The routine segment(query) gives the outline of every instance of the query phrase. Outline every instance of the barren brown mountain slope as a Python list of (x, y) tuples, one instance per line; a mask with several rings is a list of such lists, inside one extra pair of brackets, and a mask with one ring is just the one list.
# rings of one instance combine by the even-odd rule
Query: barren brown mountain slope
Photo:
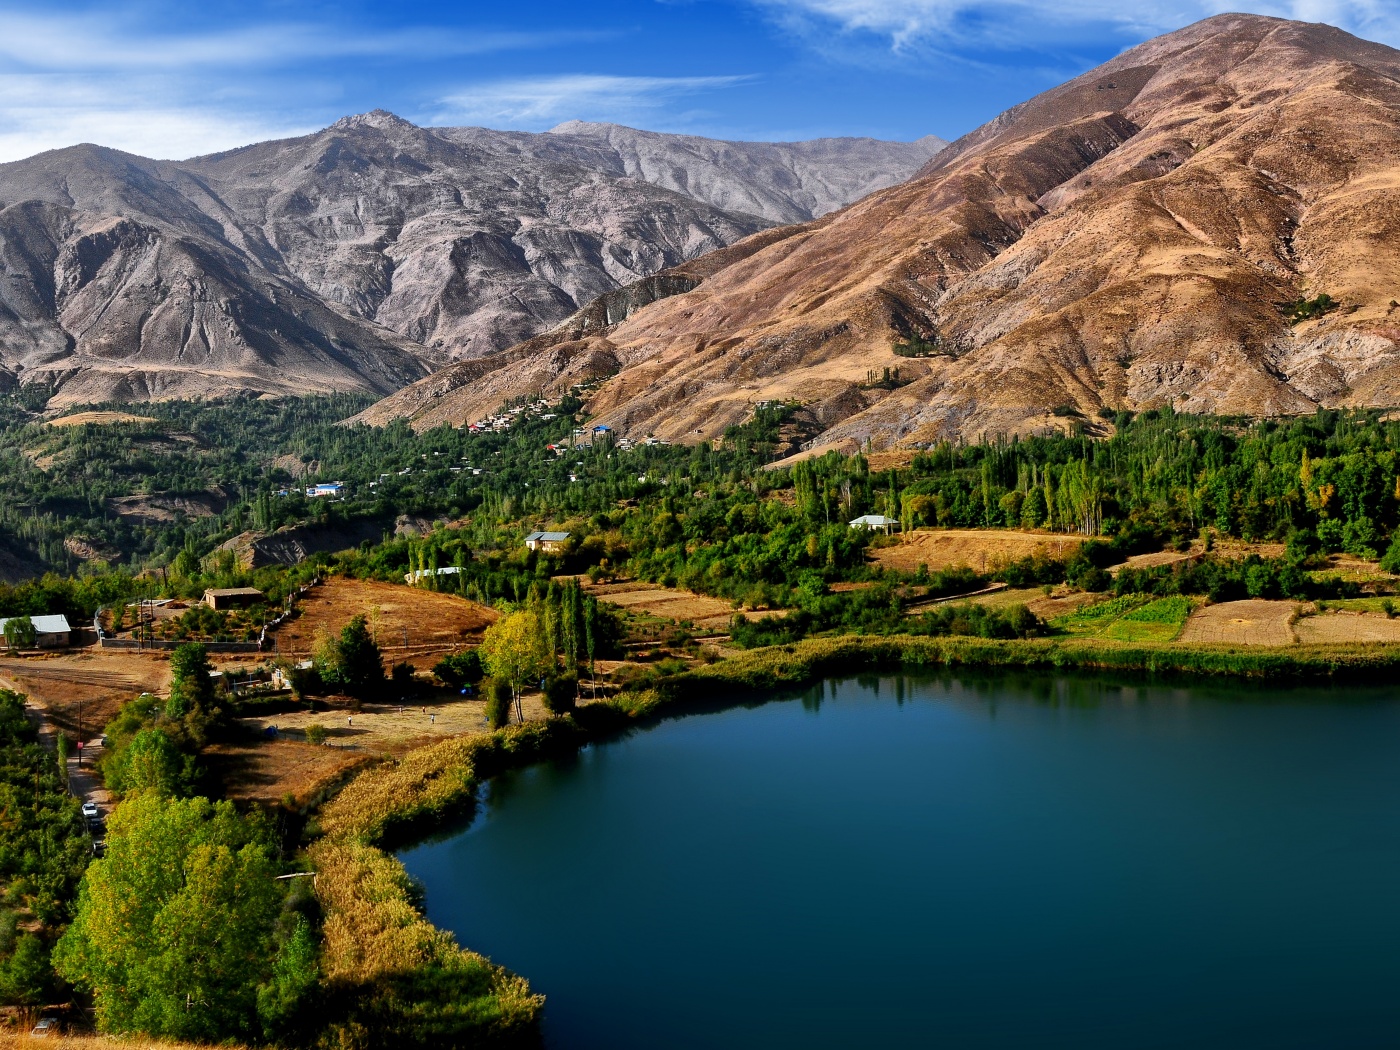
[[(1154, 40), (1001, 116), (940, 153), (916, 178), (747, 250), (743, 241), (694, 289), (637, 310), (621, 324), (590, 334), (586, 355), (619, 371), (590, 400), (597, 418), (628, 432), (683, 438), (715, 435), (761, 400), (798, 399), (824, 431), (817, 443), (918, 443), (957, 433), (1033, 430), (1066, 422), (1050, 410), (1140, 409), (1169, 403), (1201, 412), (1289, 413), (1325, 405), (1400, 404), (1400, 70), (1400, 53), (1326, 26), (1224, 14)], [(530, 366), (472, 381), (498, 401), (560, 367), (535, 352)], [(1342, 304), (1330, 313), (1293, 324), (1285, 305), (1323, 292)], [(898, 358), (891, 346), (912, 336), (938, 343), (938, 356)], [(865, 389), (867, 373), (890, 367), (913, 381), (895, 390)]]
[(86, 144), (0, 165), (0, 390), (17, 385), (57, 388), (52, 407), (98, 401), (210, 396), (242, 391), (290, 394), (338, 390), (391, 392), (449, 362), (497, 352), (556, 324), (593, 298), (782, 222), (814, 217), (914, 172), (945, 143), (931, 137), (910, 144), (848, 138), (804, 143), (737, 143), (641, 132), (609, 125), (577, 125), (541, 135), (475, 128), (421, 128), (383, 111), (344, 118), (320, 132), (180, 162), (153, 161)]

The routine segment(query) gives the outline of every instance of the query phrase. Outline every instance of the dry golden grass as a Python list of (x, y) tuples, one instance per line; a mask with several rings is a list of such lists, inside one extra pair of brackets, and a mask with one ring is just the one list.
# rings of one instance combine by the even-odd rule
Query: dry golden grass
[(1057, 559), (1071, 558), (1085, 540), (1081, 537), (1028, 531), (985, 529), (921, 529), (897, 537), (897, 544), (873, 550), (872, 560), (883, 567), (914, 573), (922, 563), (931, 571), (963, 566), (979, 571), (987, 571), (1040, 552)]
[(165, 693), (169, 687), (169, 653), (140, 653), (89, 649), (36, 657), (0, 658), (0, 685), (26, 694), (45, 711), (49, 720), (66, 731), (92, 737), (114, 716), (121, 705), (142, 692)]
[[(28, 1032), (20, 1033), (0, 1031), (0, 1047), (21, 1047), (27, 1050), (209, 1050), (208, 1045), (153, 1040), (145, 1037), (116, 1037), (97, 1035), (81, 1035), (69, 1034), (46, 1037), (31, 1037)], [(220, 1044), (221, 1050), (243, 1050), (240, 1044)]]
[(1375, 642), (1400, 642), (1400, 619), (1390, 619), (1383, 615), (1344, 611), (1337, 611), (1302, 617), (1294, 623), (1294, 630), (1299, 641), (1306, 644), (1337, 644)]
[(152, 417), (140, 416), (118, 411), (88, 411), (73, 413), (47, 421), (49, 426), (62, 427), (86, 424), (104, 425), (120, 423), (155, 423), (160, 422)]
[(359, 750), (311, 745), (299, 740), (279, 739), (218, 743), (208, 746), (200, 755), (203, 761), (219, 779), (228, 798), (271, 805), (291, 796), (298, 805), (303, 805), (316, 796), (323, 786), (359, 766), (375, 760), (373, 754)]
[(339, 632), (355, 615), (365, 615), (377, 640), (389, 660), (406, 660), (420, 669), (429, 669), (441, 655), (479, 641), (484, 630), (497, 618), (495, 610), (454, 595), (401, 585), (336, 577), (311, 590), (299, 603), (300, 614), (275, 633), (279, 655), (302, 657), (310, 655), (319, 631)]
[(1291, 625), (1300, 603), (1288, 601), (1245, 600), (1204, 606), (1193, 612), (1177, 639), (1180, 644), (1216, 644), (1282, 646), (1294, 644), (1298, 640)]

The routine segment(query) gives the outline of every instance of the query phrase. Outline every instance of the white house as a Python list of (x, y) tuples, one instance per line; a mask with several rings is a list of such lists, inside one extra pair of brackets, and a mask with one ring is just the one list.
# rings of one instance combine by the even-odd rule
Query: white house
[(566, 532), (544, 532), (536, 531), (526, 536), (525, 544), (529, 550), (540, 550), (551, 552), (562, 549), (568, 541), (570, 533)]
[(864, 529), (870, 531), (879, 531), (889, 534), (900, 526), (898, 520), (880, 514), (867, 514), (859, 517), (849, 522), (850, 527), (856, 529)]
[(316, 498), (328, 496), (336, 497), (344, 494), (344, 484), (337, 482), (320, 483), (307, 487), (305, 491), (307, 497)]
[[(70, 642), (71, 628), (63, 614), (39, 615), (27, 617), (33, 624), (35, 631), (35, 648), (57, 648), (66, 647)], [(10, 618), (0, 619), (0, 638), (3, 638), (5, 626)]]

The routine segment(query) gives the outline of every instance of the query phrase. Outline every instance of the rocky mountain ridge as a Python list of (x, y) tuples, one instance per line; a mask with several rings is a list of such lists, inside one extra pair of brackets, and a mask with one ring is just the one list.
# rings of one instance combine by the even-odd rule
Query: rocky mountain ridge
[(55, 389), (54, 407), (99, 401), (211, 396), (246, 391), (279, 395), (338, 390), (393, 391), (451, 361), (496, 352), (556, 324), (594, 298), (795, 216), (804, 218), (909, 175), (942, 144), (843, 140), (813, 144), (725, 143), (594, 125), (536, 135), (467, 128), (421, 128), (381, 110), (344, 119), (316, 134), (179, 162), (160, 162), (85, 144), (0, 166), (0, 385), (43, 385)]
[(936, 155), (915, 178), (746, 249), (742, 240), (693, 289), (650, 303), (607, 330), (549, 335), (560, 372), (552, 379), (536, 351), (531, 369), (479, 366), (480, 375), (415, 403), (412, 386), (389, 402), (417, 421), (453, 422), (455, 410), (551, 386), (585, 361), (615, 369), (588, 401), (595, 418), (626, 433), (692, 441), (716, 436), (762, 401), (797, 401), (817, 437), (814, 448), (924, 444), (949, 437), (1098, 425), (1098, 415), (1170, 405), (1192, 411), (1266, 415), (1312, 411), (1319, 406), (1400, 405), (1400, 52), (1325, 26), (1247, 15), (1221, 15), (1151, 41), (1003, 114)]

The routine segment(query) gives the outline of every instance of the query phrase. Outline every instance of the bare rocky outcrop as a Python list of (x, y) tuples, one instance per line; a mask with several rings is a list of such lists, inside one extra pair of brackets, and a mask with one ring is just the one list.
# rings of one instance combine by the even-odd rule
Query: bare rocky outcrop
[(182, 162), (157, 162), (86, 144), (0, 166), (0, 386), (40, 384), (58, 388), (55, 406), (97, 401), (212, 396), (240, 391), (280, 394), (354, 390), (389, 393), (450, 362), (496, 352), (557, 324), (596, 298), (741, 239), (789, 216), (804, 218), (912, 173), (942, 144), (834, 140), (820, 144), (721, 143), (593, 125), (541, 135), (470, 129), (425, 129), (382, 111), (347, 118), (318, 133)]
[[(690, 440), (715, 437), (765, 400), (800, 400), (827, 428), (814, 445), (918, 445), (958, 435), (1037, 432), (1105, 411), (1173, 406), (1192, 411), (1270, 415), (1334, 406), (1400, 404), (1400, 63), (1400, 52), (1325, 26), (1246, 15), (1221, 15), (1154, 40), (1011, 110), (937, 154), (916, 177), (811, 222), (786, 228), (782, 237), (711, 267), (696, 288), (649, 304), (599, 334), (620, 367), (588, 400), (595, 419), (626, 433)], [(1339, 307), (1300, 319), (1288, 306), (1326, 293)], [(499, 402), (514, 393), (506, 372), (489, 372), (489, 394)], [(867, 376), (899, 367), (903, 386), (869, 389)], [(913, 339), (933, 350), (931, 357), (899, 357), (892, 348)], [(483, 404), (469, 386), (450, 395), (462, 407)], [(549, 378), (535, 371), (515, 385), (543, 390)], [(454, 421), (426, 401), (416, 417)]]

